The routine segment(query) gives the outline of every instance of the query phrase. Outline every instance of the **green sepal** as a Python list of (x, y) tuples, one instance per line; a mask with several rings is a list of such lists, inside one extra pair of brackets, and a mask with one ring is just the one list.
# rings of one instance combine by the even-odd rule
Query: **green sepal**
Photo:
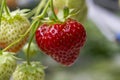
[(70, 13), (68, 17), (68, 18), (76, 15), (80, 13), (80, 10), (76, 12), (74, 12), (74, 9), (71, 9)]
[(18, 72), (20, 72), (21, 70), (21, 72), (34, 74), (38, 72), (43, 73), (44, 73), (44, 69), (47, 67), (45, 67), (39, 62), (31, 62), (31, 65), (28, 65), (27, 62), (23, 62), (22, 64), (18, 65), (17, 70), (18, 68)]
[(70, 9), (67, 7), (63, 8), (65, 9), (59, 9), (57, 16), (61, 22), (63, 22), (67, 19), (73, 14), (74, 14), (73, 11), (74, 13), (74, 9)]
[(16, 15), (16, 14), (24, 16), (26, 16), (28, 13), (29, 15), (30, 9), (21, 9), (23, 10), (18, 9), (16, 10), (12, 12), (11, 11), (11, 15)]
[(67, 18), (70, 12), (68, 7), (64, 7), (63, 11), (64, 15), (64, 18)]
[(14, 54), (16, 53), (8, 52), (2, 52), (2, 55), (0, 55), (0, 63), (6, 63), (8, 61), (13, 61), (14, 60), (15, 61), (19, 59), (20, 58), (15, 57)]
[(23, 10), (18, 9), (17, 10), (10, 12), (10, 16), (5, 13), (3, 13), (2, 18), (8, 19), (9, 21), (9, 19), (19, 16), (17, 17), (22, 16), (26, 17), (30, 10), (31, 9), (21, 9)]

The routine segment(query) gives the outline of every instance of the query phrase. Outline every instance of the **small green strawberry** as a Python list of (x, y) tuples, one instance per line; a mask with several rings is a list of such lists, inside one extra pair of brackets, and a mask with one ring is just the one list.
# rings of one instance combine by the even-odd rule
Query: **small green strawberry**
[[(30, 23), (26, 17), (24, 17), (24, 13), (21, 12), (23, 11), (17, 10), (18, 11), (11, 12), (9, 17), (7, 14), (3, 14), (2, 18), (1, 19), (0, 34), (0, 48), (4, 48), (6, 47), (20, 38), (20, 35), (22, 35), (27, 31), (30, 26)], [(26, 35), (21, 41), (6, 51), (14, 52), (18, 52), (26, 42), (28, 35)]]
[[(38, 51), (39, 50), (36, 44), (32, 42), (30, 46), (29, 52), (30, 56), (31, 57), (35, 55)], [(27, 55), (27, 49), (29, 44), (27, 43), (23, 48), (23, 52)]]
[(7, 52), (3, 52), (0, 56), (0, 80), (9, 80), (16, 67), (17, 63), (16, 62), (16, 58), (12, 55), (15, 53)]
[(45, 73), (44, 72), (44, 68), (45, 70), (44, 66), (41, 65), (40, 62), (31, 62), (31, 65), (28, 65), (27, 62), (25, 62), (21, 64), (17, 66), (17, 67), (14, 73), (13, 74), (13, 80), (44, 80)]
[(68, 7), (70, 9), (74, 9), (74, 13), (77, 13), (79, 10), (79, 13), (72, 17), (70, 18), (72, 18), (79, 21), (80, 22), (84, 23), (85, 20), (87, 16), (87, 12), (88, 10), (87, 9), (86, 0), (53, 0), (54, 2), (55, 9), (57, 9), (57, 11), (64, 8), (64, 7)]

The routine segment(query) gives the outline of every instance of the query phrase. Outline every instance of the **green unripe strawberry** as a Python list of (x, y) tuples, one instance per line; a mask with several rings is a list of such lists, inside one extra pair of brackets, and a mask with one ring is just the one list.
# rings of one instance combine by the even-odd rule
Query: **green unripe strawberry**
[[(36, 44), (32, 42), (29, 50), (30, 57), (34, 56), (38, 51), (38, 48)], [(23, 47), (23, 51), (27, 56), (27, 52), (28, 46), (29, 44), (28, 43)]]
[(84, 23), (85, 20), (87, 16), (87, 12), (88, 8), (87, 10), (86, 0), (53, 0), (54, 2), (55, 9), (59, 9), (57, 10), (62, 9), (65, 7), (67, 7), (71, 9), (74, 9), (74, 13), (77, 13), (79, 10), (79, 13), (72, 17), (71, 18), (78, 20), (80, 22)]
[(31, 65), (29, 65), (25, 62), (21, 64), (17, 66), (17, 67), (14, 73), (13, 74), (13, 80), (44, 80), (45, 73), (44, 72), (44, 68), (45, 70), (44, 66), (43, 66), (38, 62), (31, 62)]
[[(3, 14), (1, 21), (0, 32), (0, 48), (5, 48), (6, 47), (20, 38), (20, 35), (22, 35), (27, 31), (30, 26), (30, 23), (26, 17), (24, 17), (23, 13), (22, 15), (20, 11), (14, 11), (16, 12), (11, 12), (9, 17), (7, 14)], [(26, 35), (21, 41), (6, 51), (14, 52), (18, 52), (26, 42), (28, 35)]]
[(9, 80), (16, 67), (17, 63), (16, 62), (16, 58), (12, 55), (15, 53), (7, 52), (3, 52), (0, 56), (0, 80)]

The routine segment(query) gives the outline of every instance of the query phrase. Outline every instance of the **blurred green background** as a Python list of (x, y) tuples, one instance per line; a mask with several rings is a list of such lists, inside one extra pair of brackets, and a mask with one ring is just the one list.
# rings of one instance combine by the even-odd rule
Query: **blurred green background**
[[(101, 32), (95, 24), (91, 19), (87, 19), (85, 23), (84, 24), (85, 28), (87, 32), (87, 41), (84, 47), (82, 49), (79, 58), (74, 65), (70, 67), (66, 67), (62, 66), (61, 65), (57, 63), (52, 59), (48, 56), (44, 54), (40, 51), (37, 52), (37, 55), (34, 56), (31, 60), (31, 61), (35, 60), (37, 61), (39, 60), (44, 65), (49, 67), (45, 70), (46, 72), (46, 80), (120, 80), (120, 48), (119, 43), (115, 40), (116, 41), (111, 41), (106, 38)], [(39, 0), (8, 0), (8, 4), (11, 9), (12, 10), (13, 10), (19, 7), (22, 8), (28, 8), (32, 9), (34, 7), (38, 4)], [(25, 61), (25, 54), (21, 51), (18, 55), (18, 57), (22, 57)], [(118, 9), (115, 8), (114, 14), (116, 15), (120, 14)], [(109, 9), (109, 10), (113, 11), (110, 9)], [(34, 2), (35, 4), (32, 3)], [(105, 5), (104, 7), (106, 7)]]

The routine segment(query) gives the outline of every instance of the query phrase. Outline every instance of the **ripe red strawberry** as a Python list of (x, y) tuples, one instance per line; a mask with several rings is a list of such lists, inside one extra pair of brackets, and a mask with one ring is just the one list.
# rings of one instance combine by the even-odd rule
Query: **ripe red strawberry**
[[(4, 48), (6, 47), (20, 38), (20, 35), (22, 35), (27, 31), (30, 26), (30, 23), (26, 17), (24, 17), (24, 15), (21, 11), (17, 10), (18, 11), (12, 12), (11, 12), (9, 17), (7, 14), (3, 14), (2, 18), (1, 19), (0, 34), (0, 48)], [(7, 50), (7, 51), (14, 52), (18, 52), (26, 42), (28, 35), (26, 35), (21, 41), (12, 47)]]
[(66, 66), (69, 66), (73, 64), (77, 58), (78, 58), (80, 49), (84, 44), (86, 40), (86, 32), (83, 26), (84, 25), (82, 25), (78, 22), (72, 19), (67, 19), (64, 23), (48, 24), (44, 24), (39, 27), (36, 32), (36, 41), (40, 49), (48, 55), (50, 56), (58, 62)]

